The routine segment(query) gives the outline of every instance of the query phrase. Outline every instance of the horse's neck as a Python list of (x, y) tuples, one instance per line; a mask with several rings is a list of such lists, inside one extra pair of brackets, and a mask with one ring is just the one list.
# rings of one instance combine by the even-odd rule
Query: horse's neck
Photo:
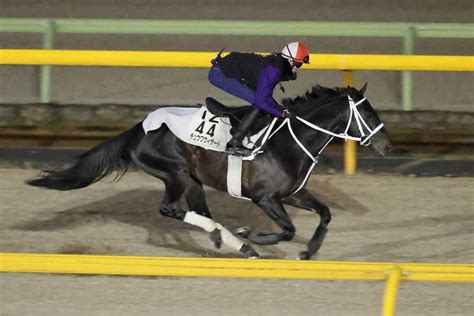
[[(315, 111), (306, 117), (302, 117), (317, 126), (333, 133), (339, 133), (343, 132), (346, 126), (346, 112), (347, 108), (343, 98), (322, 107), (319, 111)], [(296, 135), (300, 135), (299, 137), (300, 141), (304, 144), (314, 157), (322, 150), (332, 138), (332, 136), (316, 130), (298, 121), (294, 120), (296, 122), (292, 125)]]
[[(306, 146), (308, 150), (313, 156), (317, 156), (321, 151), (333, 137), (329, 134), (319, 131), (315, 130), (308, 126), (298, 121), (297, 124), (293, 124), (293, 129), (295, 130), (295, 134), (300, 135), (299, 138), (302, 143)], [(321, 119), (317, 118), (310, 121), (313, 124), (325, 130), (329, 131), (333, 133), (339, 133), (342, 125), (340, 120), (337, 116), (333, 116), (333, 117)]]
[[(278, 152), (283, 153), (286, 159), (292, 162), (294, 168), (300, 172), (307, 172), (307, 168), (312, 162), (308, 155), (300, 146), (291, 134), (288, 126), (284, 126), (284, 132), (280, 131), (274, 135), (274, 139), (272, 141), (276, 146), (274, 147)], [(321, 151), (330, 141), (332, 137), (331, 135), (316, 131), (295, 119), (291, 120), (291, 127), (295, 136), (302, 145), (308, 150), (312, 157), (316, 157)], [(322, 113), (315, 112), (312, 116), (310, 122), (324, 129), (334, 132), (339, 132), (342, 124), (342, 113), (337, 114), (338, 112), (332, 113), (329, 115)]]

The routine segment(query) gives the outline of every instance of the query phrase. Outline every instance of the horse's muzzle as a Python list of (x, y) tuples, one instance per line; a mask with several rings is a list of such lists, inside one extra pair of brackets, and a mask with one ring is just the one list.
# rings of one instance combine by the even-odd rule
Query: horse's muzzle
[(383, 141), (377, 142), (372, 143), (372, 147), (381, 157), (385, 157), (389, 156), (389, 155), (393, 149), (393, 145), (391, 143), (388, 139), (384, 139)]

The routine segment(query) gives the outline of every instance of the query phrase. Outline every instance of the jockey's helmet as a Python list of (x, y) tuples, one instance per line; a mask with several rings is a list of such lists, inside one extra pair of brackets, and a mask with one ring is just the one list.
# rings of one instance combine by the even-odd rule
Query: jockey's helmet
[(309, 64), (309, 51), (305, 45), (300, 42), (292, 42), (288, 44), (282, 49), (281, 54), (284, 58), (290, 59), (297, 63), (301, 65), (301, 63)]

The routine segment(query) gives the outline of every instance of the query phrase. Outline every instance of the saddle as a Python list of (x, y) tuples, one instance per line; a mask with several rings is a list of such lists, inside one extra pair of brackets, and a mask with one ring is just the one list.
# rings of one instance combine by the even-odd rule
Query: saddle
[[(210, 112), (218, 117), (228, 117), (232, 126), (230, 133), (233, 135), (233, 131), (237, 128), (245, 114), (254, 109), (252, 106), (228, 107), (211, 97), (207, 97), (205, 101), (207, 108)], [(271, 122), (272, 118), (271, 116), (262, 112), (259, 118), (253, 126), (249, 130), (249, 134), (254, 134), (258, 132), (267, 126)]]

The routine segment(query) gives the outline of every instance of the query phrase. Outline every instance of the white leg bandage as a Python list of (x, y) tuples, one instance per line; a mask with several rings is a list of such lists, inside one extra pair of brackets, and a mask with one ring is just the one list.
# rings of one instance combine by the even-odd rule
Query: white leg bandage
[(227, 245), (231, 248), (238, 251), (241, 249), (244, 244), (241, 240), (234, 236), (233, 234), (220, 224), (216, 223), (218, 229), (219, 229), (223, 243)]
[(217, 227), (217, 226), (216, 222), (211, 219), (204, 216), (198, 214), (192, 211), (188, 211), (185, 216), (183, 220), (184, 222), (200, 227), (205, 230), (205, 231), (210, 232), (214, 231)]
[(206, 231), (210, 233), (217, 229), (220, 231), (221, 237), (224, 244), (235, 250), (239, 251), (243, 247), (244, 243), (236, 237), (233, 234), (220, 224), (211, 219), (204, 216), (198, 214), (192, 211), (188, 211), (183, 220), (184, 222), (200, 227)]

